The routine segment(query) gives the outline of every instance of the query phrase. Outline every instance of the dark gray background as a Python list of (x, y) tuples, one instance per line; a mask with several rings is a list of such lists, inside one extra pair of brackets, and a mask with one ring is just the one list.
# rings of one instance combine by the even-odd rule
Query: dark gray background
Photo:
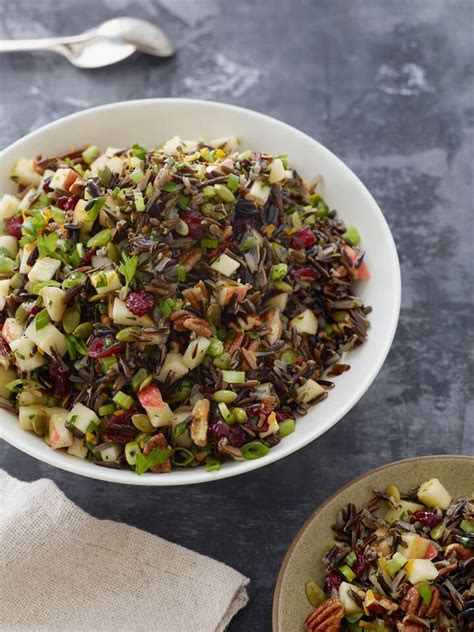
[(388, 360), (369, 392), (349, 414), (321, 439), (285, 460), (248, 475), (202, 486), (170, 489), (142, 489), (102, 483), (54, 470), (4, 444), (0, 445), (0, 465), (21, 479), (51, 478), (80, 506), (97, 516), (127, 522), (230, 564), (251, 578), (249, 606), (235, 618), (230, 630), (260, 631), (269, 629), (273, 587), (282, 557), (300, 524), (319, 502), (339, 486), (371, 468), (405, 457), (437, 453), (474, 454), (472, 378), (472, 139), (474, 120), (472, 70), (473, 1), (469, 0), (377, 0), (273, 1), (162, 0), (158, 2), (71, 0), (0, 0), (2, 37), (20, 37), (75, 33), (107, 17), (126, 15), (146, 17), (165, 27), (179, 50), (175, 58), (164, 62), (138, 55), (115, 67), (94, 71), (79, 71), (54, 54), (0, 56), (1, 87), (0, 146), (6, 145), (42, 124), (80, 109), (108, 102), (145, 97), (188, 96), (219, 100), (246, 106), (287, 121), (323, 142), (353, 168), (377, 198), (395, 235), (402, 267), (403, 297), (399, 329)]

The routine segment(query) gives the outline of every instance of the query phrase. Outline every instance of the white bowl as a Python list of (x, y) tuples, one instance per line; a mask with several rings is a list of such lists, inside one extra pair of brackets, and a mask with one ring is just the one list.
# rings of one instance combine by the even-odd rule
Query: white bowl
[(0, 436), (15, 447), (40, 460), (67, 471), (109, 482), (156, 486), (177, 485), (206, 482), (245, 473), (287, 456), (322, 435), (347, 413), (363, 395), (377, 375), (389, 351), (395, 332), (399, 314), (401, 287), (399, 263), (392, 235), (380, 208), (363, 184), (345, 164), (317, 141), (284, 123), (259, 113), (220, 103), (183, 99), (150, 99), (111, 104), (79, 112), (49, 124), (15, 142), (0, 154), (0, 192), (13, 192), (14, 188), (8, 176), (17, 158), (39, 155), (47, 156), (62, 152), (74, 145), (93, 143), (102, 147), (113, 146), (125, 147), (137, 142), (151, 147), (175, 135), (185, 138), (211, 138), (232, 135), (240, 137), (242, 147), (278, 154), (288, 154), (290, 163), (308, 180), (319, 174), (324, 176), (324, 195), (331, 207), (336, 208), (346, 222), (359, 228), (367, 254), (365, 259), (372, 275), (370, 281), (360, 285), (359, 292), (365, 303), (374, 307), (370, 317), (371, 326), (367, 342), (347, 356), (352, 369), (336, 379), (336, 386), (327, 399), (310, 410), (308, 414), (297, 422), (295, 432), (284, 439), (265, 456), (260, 459), (226, 463), (219, 471), (209, 473), (202, 467), (159, 475), (148, 473), (140, 477), (130, 470), (116, 470), (104, 468), (61, 451), (54, 451), (35, 435), (20, 428), (14, 415), (0, 410)]

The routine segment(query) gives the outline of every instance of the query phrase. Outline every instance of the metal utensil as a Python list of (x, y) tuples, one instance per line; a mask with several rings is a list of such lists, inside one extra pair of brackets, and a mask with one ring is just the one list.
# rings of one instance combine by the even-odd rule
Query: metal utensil
[(130, 56), (137, 50), (158, 57), (168, 57), (172, 55), (174, 50), (166, 34), (158, 27), (144, 20), (126, 17), (122, 17), (106, 21), (97, 26), (78, 35), (72, 36), (24, 40), (0, 40), (0, 52), (12, 52), (42, 50), (49, 50), (63, 55), (74, 65), (81, 68), (97, 68), (107, 66), (118, 62)]

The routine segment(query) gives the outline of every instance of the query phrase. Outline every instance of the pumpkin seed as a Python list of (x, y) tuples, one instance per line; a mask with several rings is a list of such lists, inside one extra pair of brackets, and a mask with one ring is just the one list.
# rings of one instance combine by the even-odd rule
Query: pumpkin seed
[(154, 428), (149, 419), (147, 415), (143, 414), (136, 414), (132, 416), (132, 422), (135, 427), (141, 432), (153, 432)]
[(117, 263), (120, 261), (121, 257), (120, 253), (117, 247), (114, 243), (110, 242), (107, 245), (106, 253), (108, 258), (115, 263)]
[(88, 322), (84, 322), (86, 323), (82, 323), (75, 328), (73, 332), (74, 336), (80, 339), (85, 340), (92, 334), (94, 328), (93, 327), (92, 323)]
[(238, 398), (238, 394), (232, 391), (228, 390), (217, 390), (212, 396), (216, 402), (229, 404), (233, 402)]
[(219, 305), (213, 302), (208, 308), (206, 314), (208, 322), (212, 325), (216, 325), (220, 322), (221, 316), (222, 311)]
[(48, 428), (48, 419), (45, 411), (40, 409), (34, 416), (32, 420), (32, 428), (34, 432), (38, 435), (43, 436)]
[(65, 333), (70, 334), (79, 326), (80, 322), (80, 309), (78, 305), (74, 305), (74, 306), (67, 308), (64, 314), (62, 323)]
[(306, 595), (311, 604), (315, 607), (319, 606), (326, 598), (326, 596), (323, 590), (315, 581), (310, 581), (306, 583), (305, 589)]
[(139, 327), (127, 327), (116, 333), (116, 339), (122, 342), (131, 342), (136, 341), (141, 331)]

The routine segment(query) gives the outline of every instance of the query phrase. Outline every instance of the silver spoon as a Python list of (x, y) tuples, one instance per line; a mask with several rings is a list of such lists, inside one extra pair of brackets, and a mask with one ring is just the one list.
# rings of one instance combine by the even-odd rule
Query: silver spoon
[(49, 50), (63, 55), (74, 65), (81, 68), (97, 68), (107, 66), (118, 62), (130, 56), (137, 50), (158, 57), (170, 57), (174, 51), (169, 39), (160, 28), (144, 20), (126, 17), (107, 20), (96, 27), (74, 36), (25, 40), (0, 40), (0, 52), (12, 52), (42, 50)]

